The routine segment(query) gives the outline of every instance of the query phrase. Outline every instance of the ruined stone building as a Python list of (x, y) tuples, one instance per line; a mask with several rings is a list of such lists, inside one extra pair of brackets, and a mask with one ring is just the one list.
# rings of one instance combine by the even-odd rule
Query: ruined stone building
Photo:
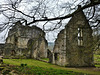
[[(6, 40), (6, 43), (4, 43), (8, 45), (4, 47), (7, 49), (5, 49), (4, 54), (6, 56), (13, 55), (20, 56), (24, 56), (32, 58), (46, 58), (47, 56), (47, 40), (45, 38), (45, 32), (41, 29), (35, 26), (30, 27), (28, 26), (23, 26), (20, 21), (16, 22), (15, 24), (10, 30), (8, 34), (8, 36)], [(12, 45), (8, 47), (7, 47), (10, 43)]]
[[(52, 63), (63, 66), (79, 67), (85, 66), (85, 67), (89, 66), (93, 66), (94, 65), (93, 58), (93, 54), (92, 43), (93, 39), (92, 34), (92, 30), (83, 12), (84, 11), (79, 11), (79, 12), (74, 14), (67, 25), (66, 25), (65, 29), (64, 29), (58, 34), (58, 38), (56, 39), (54, 48), (53, 53), (53, 61)], [(78, 11), (80, 8), (80, 7), (76, 10)]]
[[(63, 30), (61, 30), (57, 37), (56, 41), (55, 42), (54, 50), (53, 53), (54, 51), (53, 58), (53, 63), (56, 64), (64, 66), (66, 63), (66, 32), (64, 28)], [(59, 61), (58, 59), (59, 57)]]
[(5, 44), (0, 44), (0, 55), (3, 55), (3, 52)]

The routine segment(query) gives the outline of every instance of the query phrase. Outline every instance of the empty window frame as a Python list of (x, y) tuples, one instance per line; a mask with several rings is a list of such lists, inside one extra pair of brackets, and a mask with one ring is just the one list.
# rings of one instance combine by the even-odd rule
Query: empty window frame
[(55, 60), (58, 60), (58, 53), (56, 53), (54, 54)]
[(83, 29), (82, 28), (78, 28), (78, 46), (83, 46)]

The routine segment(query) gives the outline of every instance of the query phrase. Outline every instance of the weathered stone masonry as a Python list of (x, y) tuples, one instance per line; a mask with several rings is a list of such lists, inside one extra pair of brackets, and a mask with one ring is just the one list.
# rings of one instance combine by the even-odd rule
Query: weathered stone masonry
[[(92, 34), (92, 30), (83, 12), (84, 11), (81, 11), (77, 13), (73, 15), (73, 16), (69, 22), (66, 26), (64, 30), (61, 31), (58, 35), (58, 37), (55, 42), (53, 57), (53, 63), (59, 65), (64, 66), (79, 67), (86, 66), (84, 67), (88, 66), (92, 66), (94, 65), (93, 60), (93, 54), (92, 43), (93, 39)], [(77, 9), (77, 10), (78, 11), (80, 8)]]
[[(8, 36), (6, 40), (6, 44), (11, 44), (12, 46), (11, 48), (10, 46), (8, 47), (5, 46), (5, 48), (8, 48), (4, 50), (4, 56), (9, 56), (13, 54), (13, 55), (15, 54), (17, 56), (23, 56), (31, 58), (37, 58), (35, 59), (40, 58), (46, 58), (47, 56), (47, 40), (45, 39), (45, 35), (44, 31), (41, 31), (43, 30), (35, 26), (30, 27), (28, 26), (23, 26), (20, 21), (16, 22), (14, 26), (10, 30), (8, 34)], [(34, 45), (34, 49), (33, 47)], [(33, 43), (35, 44), (32, 44)]]

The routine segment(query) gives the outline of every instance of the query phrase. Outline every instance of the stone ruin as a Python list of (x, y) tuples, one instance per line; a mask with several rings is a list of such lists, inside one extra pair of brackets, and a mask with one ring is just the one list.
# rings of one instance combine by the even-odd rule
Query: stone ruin
[(6, 43), (5, 44), (1, 44), (0, 48), (1, 56), (2, 54), (5, 58), (9, 57), (14, 56), (15, 59), (16, 57), (19, 58), (23, 57), (28, 58), (36, 58), (34, 59), (42, 58), (46, 58), (47, 56), (47, 50), (48, 44), (46, 39), (45, 38), (45, 32), (41, 29), (35, 26), (30, 27), (28, 26), (23, 26), (19, 20), (18, 22), (16, 22), (14, 26), (9, 30), (8, 36), (6, 40)]
[(49, 62), (55, 64), (62, 66), (77, 67), (87, 67), (94, 66), (93, 57), (93, 52), (92, 45), (93, 39), (92, 34), (92, 30), (89, 24), (87, 19), (82, 10), (80, 12), (80, 6), (76, 11), (76, 12), (79, 11), (79, 12), (74, 14), (67, 25), (66, 24), (65, 29), (61, 30), (57, 37), (53, 51), (52, 53), (50, 50), (47, 50), (47, 42), (45, 38), (45, 33), (39, 28), (35, 26), (30, 27), (28, 26), (24, 26), (18, 21), (10, 30), (8, 34), (8, 36), (6, 40), (6, 43), (0, 45), (0, 54), (6, 56), (25, 56), (25, 57), (38, 59), (39, 58), (44, 58), (48, 57), (50, 59)]
[[(76, 67), (87, 67), (94, 66), (93, 57), (93, 52), (92, 45), (93, 39), (92, 34), (92, 30), (89, 24), (87, 19), (82, 10), (80, 11), (79, 12), (74, 14), (67, 25), (65, 27), (65, 29), (64, 29), (59, 33), (55, 42), (55, 44), (53, 52), (53, 56), (52, 60), (53, 62), (51, 63), (56, 64), (61, 66)], [(81, 7), (80, 6), (77, 10), (77, 11), (80, 10)]]

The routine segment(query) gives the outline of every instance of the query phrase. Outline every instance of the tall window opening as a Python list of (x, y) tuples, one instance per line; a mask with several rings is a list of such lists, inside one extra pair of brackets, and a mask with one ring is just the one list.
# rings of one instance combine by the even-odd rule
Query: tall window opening
[(14, 42), (15, 46), (16, 46), (18, 42), (18, 38), (14, 35), (14, 39), (15, 37)]
[(78, 28), (78, 46), (83, 46), (83, 29), (82, 28)]
[(56, 53), (53, 55), (55, 56), (55, 60), (58, 60), (58, 54)]

